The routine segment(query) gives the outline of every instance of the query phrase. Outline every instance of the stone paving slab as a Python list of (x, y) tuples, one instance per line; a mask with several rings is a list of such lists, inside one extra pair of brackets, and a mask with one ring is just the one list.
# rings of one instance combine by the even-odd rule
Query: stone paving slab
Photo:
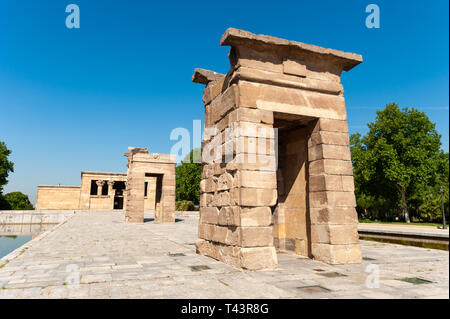
[[(125, 224), (123, 212), (77, 212), (74, 216), (46, 233), (45, 237), (28, 243), (27, 249), (18, 254), (0, 269), (0, 298), (308, 298), (449, 298), (449, 254), (445, 251), (374, 242), (361, 241), (364, 259), (363, 264), (349, 265), (329, 265), (288, 253), (278, 253), (279, 265), (277, 269), (260, 271), (244, 271), (236, 269), (207, 257), (196, 254), (194, 244), (197, 238), (198, 218), (195, 214), (180, 216), (174, 224), (155, 223), (150, 214), (145, 217), (148, 222), (141, 224)], [(419, 285), (398, 280), (416, 276), (431, 282)], [(379, 288), (372, 288), (369, 278), (379, 271)], [(199, 270), (192, 266), (207, 266), (208, 269)]]

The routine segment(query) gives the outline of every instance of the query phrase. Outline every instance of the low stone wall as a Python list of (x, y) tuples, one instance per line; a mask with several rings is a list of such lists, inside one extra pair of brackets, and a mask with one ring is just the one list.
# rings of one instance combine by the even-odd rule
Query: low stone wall
[(175, 214), (176, 217), (199, 217), (199, 211), (176, 211)]
[(66, 211), (62, 210), (23, 210), (25, 211), (17, 210), (12, 211), (0, 211), (0, 225), (20, 225), (27, 224), (31, 225), (36, 224), (57, 224), (62, 222), (66, 220), (67, 216), (75, 213), (75, 211), (71, 210)]
[[(67, 219), (67, 217), (79, 212), (87, 210), (10, 210), (0, 211), (0, 225), (21, 225), (28, 224), (32, 225), (39, 224), (57, 224), (62, 222)], [(176, 211), (175, 214), (178, 217), (190, 216), (197, 217), (199, 216), (199, 211)], [(123, 213), (123, 210), (89, 210), (88, 213), (105, 212), (117, 212), (118, 214)], [(154, 210), (146, 210), (144, 214), (154, 216)]]

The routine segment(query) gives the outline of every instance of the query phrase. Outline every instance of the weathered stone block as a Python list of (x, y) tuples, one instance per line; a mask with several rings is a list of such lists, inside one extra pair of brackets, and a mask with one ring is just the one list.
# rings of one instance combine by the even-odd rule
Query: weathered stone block
[(337, 81), (327, 79), (323, 80), (322, 76), (318, 77), (316, 72), (312, 72), (306, 68), (306, 78), (301, 76), (284, 73), (278, 73), (265, 71), (247, 67), (241, 65), (235, 72), (233, 76), (240, 79), (239, 83), (252, 82), (250, 83), (258, 82), (278, 86), (292, 87), (297, 89), (317, 91), (318, 92), (336, 95), (342, 95), (343, 91), (343, 86)]
[(247, 188), (233, 188), (232, 191), (232, 197), (234, 201), (237, 205), (248, 206), (254, 207), (257, 206), (272, 206), (276, 204), (277, 196), (277, 189), (269, 189)]
[(257, 104), (256, 101), (258, 100), (260, 93), (260, 86), (261, 85), (243, 81), (239, 83), (238, 88), (239, 86), (239, 95), (238, 106), (241, 107), (253, 108), (257, 108)]
[(309, 174), (312, 175), (328, 174), (353, 176), (353, 170), (351, 161), (344, 160), (328, 159), (321, 159), (319, 160), (311, 161), (309, 164)]
[(219, 225), (230, 226), (239, 226), (241, 225), (240, 216), (240, 212), (241, 208), (238, 206), (233, 206), (231, 207), (222, 207), (220, 210), (218, 218), (218, 223)]
[(259, 247), (255, 248), (240, 248), (240, 267), (251, 270), (267, 269), (271, 269), (276, 268), (277, 264), (277, 257), (276, 252), (274, 247)]
[[(239, 154), (244, 153), (251, 154), (270, 155), (275, 156), (275, 140), (272, 138), (262, 138), (241, 136), (239, 137), (233, 138), (233, 140), (225, 142), (225, 148), (224, 153), (229, 154)], [(233, 149), (230, 148), (233, 147)]]
[(353, 192), (354, 190), (353, 176), (335, 175), (313, 175), (309, 177), (309, 191), (340, 191)]
[(343, 191), (354, 192), (354, 180), (353, 176), (342, 176), (342, 179)]
[(210, 177), (206, 179), (202, 179), (200, 183), (200, 188), (201, 192), (210, 193), (212, 193), (216, 191), (217, 189), (217, 182), (216, 184), (217, 178), (213, 176)]
[(322, 159), (332, 159), (347, 160), (351, 160), (350, 150), (348, 146), (340, 145), (318, 144), (320, 145), (313, 146), (308, 148), (308, 157), (309, 161), (312, 161)]
[(228, 190), (232, 188), (233, 186), (233, 176), (230, 174), (226, 172), (225, 172), (218, 178), (217, 183), (217, 190), (219, 191), (224, 190)]
[(225, 78), (223, 78), (218, 81), (207, 86), (204, 91), (203, 97), (203, 101), (206, 106), (208, 104), (217, 97), (222, 91), (224, 83)]
[(237, 91), (237, 85), (233, 85), (227, 88), (223, 93), (219, 95), (216, 99), (212, 100), (210, 107), (207, 111), (210, 112), (210, 117), (211, 123), (217, 123), (221, 119), (229, 112), (236, 107)]
[(299, 90), (295, 88), (275, 86), (264, 84), (258, 84), (258, 88), (252, 88), (253, 95), (247, 96), (243, 100), (242, 95), (242, 91), (249, 91), (247, 85), (242, 82), (239, 83), (240, 95), (240, 106), (243, 102), (248, 106), (255, 106), (259, 109), (276, 112), (294, 114), (312, 117), (318, 117), (346, 121), (346, 115), (345, 102), (343, 96), (325, 94), (303, 90)]
[(241, 208), (240, 213), (240, 226), (268, 226), (272, 225), (272, 213), (270, 207), (256, 207), (254, 208)]
[(300, 61), (290, 59), (283, 61), (283, 73), (288, 74), (294, 75), (302, 77), (306, 77), (307, 72), (306, 69), (306, 65), (303, 64), (302, 65)]
[(342, 177), (339, 175), (314, 175), (309, 177), (309, 191), (321, 191), (330, 190), (339, 191), (343, 191), (342, 181)]
[(312, 252), (314, 259), (330, 264), (343, 264), (362, 263), (362, 258), (361, 249), (359, 244), (354, 244), (334, 245), (319, 243), (312, 243)]
[(276, 172), (277, 168), (277, 164), (275, 156), (270, 155), (254, 154), (247, 154), (241, 153), (236, 155), (234, 159), (226, 164), (226, 170), (230, 171), (243, 170), (263, 171)]
[(234, 198), (230, 192), (228, 191), (221, 191), (216, 193), (215, 193), (212, 200), (209, 204), (211, 206), (221, 207), (226, 206), (231, 206), (235, 204), (235, 202)]
[(357, 224), (358, 222), (357, 215), (356, 211), (354, 207), (331, 207), (329, 208), (310, 208), (310, 212), (311, 224)]
[(211, 203), (214, 197), (212, 194), (208, 193), (202, 193), (200, 196), (200, 207), (205, 207), (210, 206)]
[(266, 227), (239, 227), (240, 233), (240, 247), (265, 247), (273, 245), (273, 232), (272, 227), (268, 226)]
[(228, 245), (232, 245), (235, 246), (239, 244), (240, 238), (240, 232), (237, 227), (233, 227), (221, 226), (209, 224), (199, 224), (199, 232), (198, 234), (200, 238), (211, 241)]
[(349, 207), (355, 207), (356, 203), (355, 196), (353, 192), (348, 192), (326, 191), (322, 191), (318, 192), (309, 192), (309, 199), (310, 207), (315, 208), (340, 207), (338, 206)]
[(319, 118), (316, 123), (314, 127), (313, 132), (325, 131), (336, 132), (347, 132), (348, 134), (348, 125), (346, 120), (344, 119), (321, 118)]
[(219, 212), (218, 208), (214, 207), (201, 207), (200, 210), (200, 216), (199, 223), (202, 224), (218, 224), (219, 216)]
[(233, 133), (235, 137), (242, 137), (240, 136), (252, 137), (272, 139), (275, 137), (275, 132), (271, 124), (257, 123), (240, 121), (238, 122), (234, 122), (230, 124), (230, 128), (233, 129)]
[(321, 131), (317, 131), (312, 133), (310, 138), (308, 141), (308, 147), (311, 147), (315, 145), (322, 144), (337, 145), (341, 145), (348, 146), (349, 144), (349, 136), (347, 132), (339, 132)]
[(236, 173), (234, 186), (237, 187), (260, 188), (273, 189), (277, 188), (276, 172), (255, 171), (251, 171), (241, 170)]
[(219, 256), (218, 251), (219, 251), (218, 247), (211, 244), (210, 242), (203, 239), (197, 239), (196, 244), (195, 242), (196, 250), (197, 254), (205, 255), (218, 260)]
[(228, 119), (230, 123), (242, 121), (258, 123), (273, 124), (273, 112), (265, 110), (254, 109), (250, 108), (238, 108), (230, 114)]
[(357, 224), (352, 224), (348, 225), (311, 225), (311, 239), (312, 243), (317, 243), (340, 244), (358, 244), (359, 240)]

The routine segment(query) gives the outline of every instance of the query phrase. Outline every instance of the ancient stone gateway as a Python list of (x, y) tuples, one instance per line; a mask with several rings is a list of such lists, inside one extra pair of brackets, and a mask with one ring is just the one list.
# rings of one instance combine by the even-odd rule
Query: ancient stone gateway
[(129, 151), (124, 154), (128, 159), (128, 163), (126, 195), (125, 216), (127, 222), (144, 222), (145, 187), (147, 179), (151, 177), (156, 178), (155, 217), (155, 222), (175, 222), (175, 157), (167, 154), (148, 153), (148, 148), (139, 148), (129, 147)]
[(339, 51), (229, 28), (222, 37), (221, 44), (232, 46), (229, 55), (231, 69), (226, 75), (200, 69), (195, 70), (193, 81), (206, 85), (203, 97), (205, 108), (205, 132), (203, 140), (201, 196), (199, 239), (196, 244), (197, 252), (239, 268), (254, 269), (273, 268), (278, 264), (275, 248), (285, 250), (332, 264), (361, 263), (361, 252), (358, 237), (353, 178), (343, 87), (340, 82), (340, 75), (362, 62), (361, 55)]

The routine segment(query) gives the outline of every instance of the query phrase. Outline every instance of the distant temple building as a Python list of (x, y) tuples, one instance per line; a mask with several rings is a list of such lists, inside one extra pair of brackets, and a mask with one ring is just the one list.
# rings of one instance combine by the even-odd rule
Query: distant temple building
[[(78, 210), (111, 210), (113, 209), (122, 210), (126, 201), (126, 193), (127, 173), (81, 172), (81, 186), (38, 186), (36, 209), (63, 210), (71, 209)], [(161, 195), (161, 185), (158, 189), (157, 184), (158, 177), (154, 176), (146, 176), (144, 180), (144, 206), (145, 210), (155, 210), (159, 204)]]
[(125, 222), (144, 222), (144, 210), (155, 210), (155, 222), (175, 222), (175, 216), (176, 156), (169, 154), (149, 153), (147, 148), (130, 147), (124, 155), (127, 159), (127, 173), (81, 172), (81, 186), (38, 186), (36, 210), (125, 210)]

